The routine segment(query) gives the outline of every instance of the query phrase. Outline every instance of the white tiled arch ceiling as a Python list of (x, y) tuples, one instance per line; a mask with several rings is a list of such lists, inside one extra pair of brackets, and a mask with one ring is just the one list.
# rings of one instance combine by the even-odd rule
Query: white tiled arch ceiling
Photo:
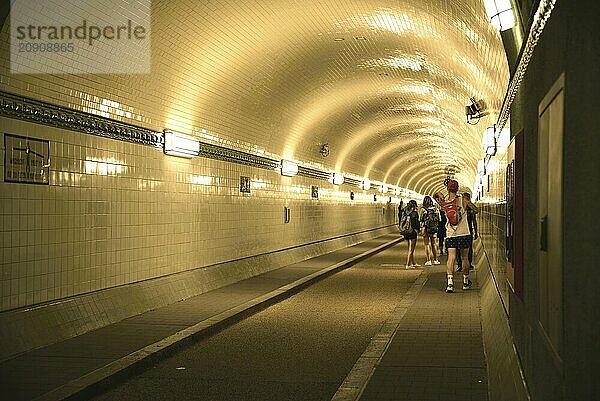
[[(152, 0), (152, 71), (150, 75), (10, 76), (6, 60), (2, 66), (2, 89), (87, 111), (98, 108), (103, 98), (112, 100), (131, 113), (131, 120), (117, 114), (109, 117), (162, 131), (165, 127), (194, 135), (204, 131), (233, 143), (248, 144), (283, 158), (318, 164), (324, 168), (404, 187), (426, 194), (440, 189), (449, 166), (456, 166), (456, 177), (463, 185), (470, 186), (476, 173), (477, 160), (482, 158), (481, 132), (495, 121), (508, 81), (508, 69), (499, 34), (489, 23), (482, 0), (400, 0), (324, 1), (257, 0), (231, 1)], [(466, 125), (464, 108), (470, 97), (485, 100), (489, 114), (475, 126)], [(318, 152), (322, 143), (329, 143), (330, 155), (325, 158)], [(1, 34), (7, 38), (6, 23)]]

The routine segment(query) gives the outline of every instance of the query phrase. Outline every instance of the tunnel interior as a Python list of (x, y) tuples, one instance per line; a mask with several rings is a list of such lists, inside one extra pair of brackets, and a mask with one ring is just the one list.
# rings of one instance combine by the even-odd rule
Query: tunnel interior
[[(511, 371), (490, 381), (491, 389), (515, 382), (534, 400), (555, 400), (594, 393), (589, 369), (598, 350), (585, 316), (595, 310), (597, 278), (590, 271), (597, 258), (592, 221), (585, 212), (588, 200), (598, 196), (595, 120), (598, 96), (594, 27), (598, 5), (581, 6), (554, 0), (466, 1), (462, 0), (392, 1), (245, 1), (138, 0), (134, 7), (120, 0), (108, 2), (101, 11), (91, 0), (70, 8), (17, 0), (0, 8), (0, 120), (3, 135), (0, 192), (2, 223), (0, 319), (3, 328), (1, 360), (118, 322), (130, 317), (292, 264), (397, 232), (399, 206), (445, 189), (445, 178), (458, 179), (461, 192), (471, 192), (480, 208), (481, 264), (490, 275), (488, 320), (504, 330), (497, 337), (498, 366), (509, 363)], [(541, 219), (549, 217), (551, 243), (559, 244), (548, 265), (540, 251)], [(561, 211), (544, 213), (541, 193), (548, 180), (561, 194), (545, 193)], [(574, 274), (566, 268), (569, 262), (581, 267)], [(490, 13), (491, 4), (509, 7)], [(68, 50), (80, 40), (84, 50)], [(118, 32), (129, 38), (115, 44)], [(560, 140), (545, 139), (560, 131)]]

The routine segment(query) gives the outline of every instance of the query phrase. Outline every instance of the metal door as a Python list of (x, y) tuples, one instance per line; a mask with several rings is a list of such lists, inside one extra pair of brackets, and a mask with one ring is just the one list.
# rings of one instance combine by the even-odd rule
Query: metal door
[(539, 135), (538, 170), (538, 195), (539, 283), (539, 320), (542, 328), (556, 354), (560, 358), (562, 345), (563, 315), (562, 301), (563, 297), (563, 257), (562, 253), (563, 241), (563, 223), (562, 219), (563, 191), (563, 123), (564, 101), (564, 73), (555, 83), (539, 105), (538, 131)]

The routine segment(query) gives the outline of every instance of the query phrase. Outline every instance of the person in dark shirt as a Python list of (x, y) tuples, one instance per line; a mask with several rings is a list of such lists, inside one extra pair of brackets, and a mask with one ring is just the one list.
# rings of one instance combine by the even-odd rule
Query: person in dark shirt
[(398, 221), (399, 223), (402, 217), (403, 209), (403, 199), (401, 199), (398, 208)]
[(406, 269), (413, 269), (422, 265), (415, 263), (414, 256), (414, 252), (416, 245), (418, 233), (420, 229), (419, 215), (417, 210), (418, 208), (417, 204), (415, 200), (410, 200), (405, 208), (402, 212), (401, 219), (406, 213), (410, 219), (410, 224), (413, 230), (408, 234), (403, 234), (404, 238), (408, 245), (408, 250), (406, 264)]
[[(445, 213), (442, 208), (440, 211), (440, 221), (438, 227), (437, 238), (438, 236), (438, 242), (439, 254), (442, 255), (447, 254), (447, 250), (445, 247), (445, 242), (444, 240), (446, 236), (446, 223), (447, 221)], [(436, 193), (433, 197), (435, 201), (439, 203), (440, 195)]]
[(425, 196), (423, 202), (422, 212), (420, 220), (421, 224), (421, 234), (423, 237), (424, 246), (427, 260), (424, 264), (426, 266), (439, 265), (438, 254), (439, 251), (436, 245), (437, 239), (437, 235), (439, 228), (440, 216), (438, 208), (434, 206), (433, 199), (429, 196)]
[[(474, 240), (478, 239), (478, 232), (476, 216), (476, 212), (468, 206), (467, 208), (467, 218), (469, 229), (471, 235)], [(472, 260), (473, 262), (473, 248), (472, 243), (468, 250), (468, 254), (469, 270), (473, 269)], [(462, 258), (459, 252), (457, 255), (457, 271), (462, 271), (463, 267)], [(471, 196), (467, 191), (462, 195), (470, 202), (471, 200)]]

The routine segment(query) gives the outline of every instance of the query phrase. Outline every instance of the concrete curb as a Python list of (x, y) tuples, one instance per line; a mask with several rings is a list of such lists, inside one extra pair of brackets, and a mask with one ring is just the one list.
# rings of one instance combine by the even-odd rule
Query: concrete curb
[(351, 266), (363, 259), (398, 243), (404, 239), (398, 238), (364, 252), (327, 267), (300, 279), (202, 321), (108, 364), (40, 396), (34, 399), (38, 401), (73, 400), (86, 400), (151, 365), (152, 363), (168, 356), (178, 349), (195, 341), (217, 332), (242, 319), (290, 296), (311, 284), (338, 271)]

